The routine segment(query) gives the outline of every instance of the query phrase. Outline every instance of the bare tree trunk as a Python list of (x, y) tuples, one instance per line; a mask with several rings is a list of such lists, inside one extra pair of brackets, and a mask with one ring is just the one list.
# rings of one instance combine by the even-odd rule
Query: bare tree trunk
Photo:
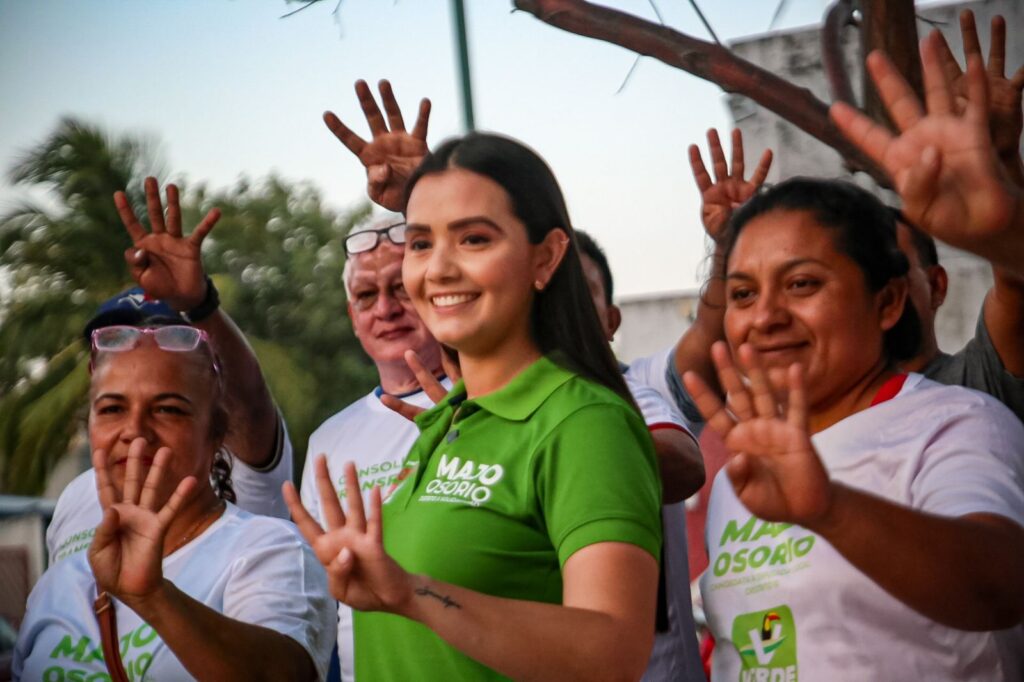
[[(915, 13), (913, 0), (860, 0), (861, 18), (861, 37), (862, 53), (865, 58), (871, 51), (878, 49), (883, 50), (893, 62), (897, 70), (902, 73), (921, 101), (923, 101), (922, 69), (919, 55)], [(894, 127), (870, 78), (864, 77), (863, 82), (863, 110), (873, 119)]]
[(724, 47), (700, 40), (674, 30), (619, 11), (592, 4), (583, 0), (514, 0), (515, 6), (558, 28), (580, 35), (605, 41), (656, 59), (716, 84), (727, 92), (741, 94), (755, 101), (839, 152), (851, 167), (869, 173), (880, 185), (888, 187), (890, 182), (881, 171), (842, 136), (828, 117), (828, 105), (815, 97), (809, 90), (797, 86), (733, 54)]

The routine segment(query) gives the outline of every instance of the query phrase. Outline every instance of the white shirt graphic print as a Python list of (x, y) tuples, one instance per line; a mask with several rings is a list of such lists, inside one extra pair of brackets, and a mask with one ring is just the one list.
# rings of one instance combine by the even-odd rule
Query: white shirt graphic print
[[(700, 581), (705, 608), (716, 643), (712, 676), (714, 680), (771, 681), (834, 679), (867, 680), (1019, 680), (1024, 672), (1024, 628), (992, 632), (966, 632), (935, 623), (894, 598), (843, 558), (826, 540), (799, 526), (764, 521), (753, 516), (739, 501), (724, 469), (715, 479), (705, 528), (710, 565)], [(973, 513), (995, 513), (1024, 525), (1024, 466), (1020, 454), (1024, 428), (1008, 409), (987, 395), (959, 387), (943, 386), (911, 373), (897, 397), (853, 415), (811, 438), (832, 479), (915, 509), (952, 518)]]

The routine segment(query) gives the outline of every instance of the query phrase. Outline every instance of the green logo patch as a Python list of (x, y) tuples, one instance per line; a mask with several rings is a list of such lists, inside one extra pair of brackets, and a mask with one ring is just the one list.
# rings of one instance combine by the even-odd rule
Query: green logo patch
[(741, 657), (742, 663), (740, 682), (797, 682), (797, 638), (795, 625), (791, 610), (785, 604), (764, 610), (740, 615), (733, 621), (732, 640)]

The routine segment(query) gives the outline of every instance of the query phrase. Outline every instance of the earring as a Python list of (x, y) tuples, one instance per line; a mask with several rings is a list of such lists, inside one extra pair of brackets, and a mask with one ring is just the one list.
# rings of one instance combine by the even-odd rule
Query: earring
[(535, 289), (539, 292), (543, 290), (544, 288), (544, 283), (540, 280), (536, 280), (534, 284)]

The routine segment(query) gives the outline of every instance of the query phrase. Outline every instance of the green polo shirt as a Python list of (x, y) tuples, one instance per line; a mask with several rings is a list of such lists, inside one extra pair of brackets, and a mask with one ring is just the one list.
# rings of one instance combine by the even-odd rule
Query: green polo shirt
[[(417, 418), (421, 434), (406, 460), (408, 474), (388, 497), (383, 510), (385, 548), (406, 570), (496, 596), (559, 604), (562, 600), (561, 566), (576, 551), (591, 544), (614, 541), (635, 544), (658, 558), (661, 544), (661, 489), (652, 441), (642, 419), (631, 406), (614, 393), (542, 357), (497, 392), (472, 400), (466, 399), (464, 385), (460, 381), (443, 401)], [(505, 679), (458, 651), (423, 625), (396, 615), (354, 612), (356, 677), (363, 680), (422, 680)]]

